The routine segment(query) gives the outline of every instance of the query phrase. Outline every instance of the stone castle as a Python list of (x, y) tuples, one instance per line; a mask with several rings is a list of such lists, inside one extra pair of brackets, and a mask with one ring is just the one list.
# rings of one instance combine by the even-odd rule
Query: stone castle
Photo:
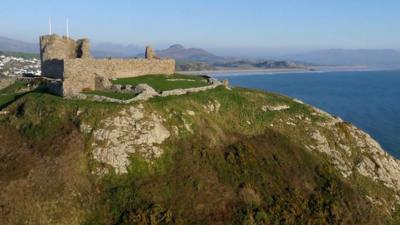
[(170, 75), (175, 73), (175, 60), (171, 59), (161, 59), (156, 56), (152, 48), (146, 46), (145, 58), (135, 59), (95, 59), (90, 56), (90, 43), (88, 39), (81, 39), (76, 41), (67, 37), (61, 37), (54, 34), (40, 37), (40, 51), (42, 76), (60, 80), (60, 84), (53, 92), (62, 96), (72, 96), (80, 93), (84, 91), (96, 90), (96, 83), (100, 80), (140, 76), (145, 75), (161, 74)]

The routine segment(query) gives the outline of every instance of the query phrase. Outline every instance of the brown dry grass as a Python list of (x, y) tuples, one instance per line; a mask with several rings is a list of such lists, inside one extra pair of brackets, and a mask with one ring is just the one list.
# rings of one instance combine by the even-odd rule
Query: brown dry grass
[(85, 163), (84, 152), (84, 139), (76, 130), (70, 129), (50, 139), (44, 139), (37, 141), (26, 140), (14, 129), (10, 127), (1, 127), (0, 144), (0, 157), (2, 161), (0, 171), (0, 224), (77, 224), (81, 223), (86, 213), (84, 206), (90, 202), (90, 194), (91, 184), (88, 178), (84, 167)]

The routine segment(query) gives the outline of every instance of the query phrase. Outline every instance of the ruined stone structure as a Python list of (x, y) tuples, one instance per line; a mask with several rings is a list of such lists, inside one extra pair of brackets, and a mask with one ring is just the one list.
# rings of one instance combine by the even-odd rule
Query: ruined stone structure
[(96, 89), (96, 80), (101, 79), (108, 79), (130, 77), (155, 74), (163, 74), (170, 75), (175, 73), (175, 60), (171, 59), (159, 59), (155, 54), (152, 48), (146, 47), (146, 58), (142, 59), (95, 59), (90, 56), (90, 47), (89, 40), (85, 39), (75, 40), (65, 37), (61, 37), (57, 35), (47, 35), (40, 37), (40, 45), (42, 76), (59, 79), (63, 82), (56, 94), (64, 96), (75, 95), (83, 91)]
[(146, 49), (145, 54), (145, 58), (148, 59), (159, 59), (155, 54), (154, 50), (149, 46), (147, 46)]

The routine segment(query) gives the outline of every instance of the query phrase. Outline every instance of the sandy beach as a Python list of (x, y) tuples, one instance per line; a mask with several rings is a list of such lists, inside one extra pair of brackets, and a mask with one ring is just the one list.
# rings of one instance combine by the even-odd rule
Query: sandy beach
[(228, 74), (231, 75), (254, 75), (261, 74), (259, 75), (276, 74), (299, 73), (312, 73), (335, 72), (358, 71), (365, 71), (388, 70), (393, 70), (396, 68), (367, 67), (369, 66), (316, 66), (312, 67), (305, 68), (281, 69), (246, 69), (240, 70), (241, 69), (220, 70), (215, 70), (193, 71), (177, 71), (181, 74), (196, 75), (200, 75), (198, 74), (204, 75), (223, 76)]

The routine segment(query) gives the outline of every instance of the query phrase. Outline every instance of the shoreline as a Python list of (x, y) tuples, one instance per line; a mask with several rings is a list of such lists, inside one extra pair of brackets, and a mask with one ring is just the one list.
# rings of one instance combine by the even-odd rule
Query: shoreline
[(192, 71), (176, 71), (181, 74), (192, 75), (210, 75), (215, 76), (238, 75), (273, 75), (295, 73), (317, 73), (340, 72), (361, 72), (376, 71), (380, 71), (399, 70), (400, 68), (382, 68), (378, 67), (358, 66), (314, 66), (316, 67), (302, 68), (297, 68), (289, 69), (291, 68), (283, 69), (247, 69), (239, 70), (241, 69), (221, 70), (214, 70)]

